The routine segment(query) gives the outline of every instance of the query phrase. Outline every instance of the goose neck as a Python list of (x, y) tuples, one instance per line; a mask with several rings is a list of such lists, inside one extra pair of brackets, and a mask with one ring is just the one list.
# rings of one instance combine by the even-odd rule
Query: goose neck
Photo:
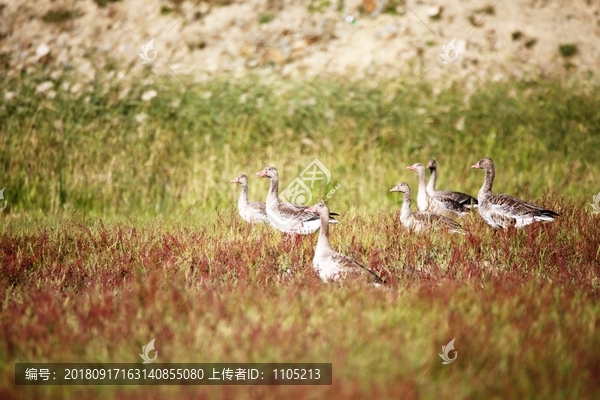
[(410, 211), (411, 205), (411, 193), (409, 192), (405, 192), (403, 198), (403, 202), (401, 210), (401, 219), (404, 220), (408, 218), (410, 214), (411, 210)]
[(494, 168), (488, 168), (486, 169), (485, 170), (485, 177), (484, 182), (478, 194), (478, 198), (484, 198), (489, 195), (491, 194), (494, 180), (495, 178), (495, 172)]
[(436, 173), (436, 169), (432, 169), (431, 172), (430, 178), (427, 186), (427, 190), (430, 194), (431, 193), (435, 192), (436, 184), (436, 177), (437, 179)]
[(318, 241), (317, 244), (317, 250), (323, 250), (329, 248), (329, 217), (328, 213), (320, 213), (320, 219), (321, 223)]
[(268, 196), (267, 201), (267, 203), (272, 204), (276, 204), (280, 203), (278, 195), (279, 187), (278, 178), (276, 177), (272, 177), (274, 178), (270, 178), (270, 187)]
[(247, 184), (242, 184), (242, 188), (238, 204), (240, 207), (248, 204), (248, 184), (246, 183)]

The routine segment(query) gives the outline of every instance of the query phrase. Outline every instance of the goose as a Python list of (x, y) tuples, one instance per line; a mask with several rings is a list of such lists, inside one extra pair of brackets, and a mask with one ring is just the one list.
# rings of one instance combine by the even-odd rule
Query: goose
[(433, 197), (437, 196), (450, 199), (458, 203), (464, 207), (470, 209), (473, 207), (477, 207), (477, 199), (467, 194), (460, 192), (444, 190), (436, 190), (436, 181), (437, 177), (436, 173), (437, 167), (437, 163), (435, 159), (430, 159), (427, 166), (431, 173), (429, 181), (427, 187), (427, 192), (429, 196)]
[[(266, 177), (270, 178), (270, 187), (266, 202), (266, 213), (271, 225), (283, 233), (304, 235), (316, 232), (321, 226), (321, 221), (316, 213), (307, 210), (308, 206), (288, 203), (282, 203), (279, 198), (279, 183), (278, 172), (276, 167), (268, 166), (255, 174), (259, 177)], [(329, 218), (328, 223), (339, 223), (333, 218)], [(330, 215), (337, 215), (334, 212)]]
[(238, 203), (238, 211), (243, 220), (249, 223), (268, 223), (269, 221), (266, 214), (265, 203), (263, 202), (248, 202), (248, 179), (246, 175), (240, 174), (230, 182), (241, 184), (242, 188)]
[(389, 191), (392, 192), (400, 192), (404, 194), (404, 198), (400, 214), (400, 220), (403, 226), (416, 232), (421, 232), (428, 229), (448, 229), (450, 232), (459, 233), (463, 232), (461, 225), (455, 221), (445, 216), (425, 211), (421, 211), (411, 212), (411, 191), (409, 185), (403, 182), (400, 182)]
[(553, 211), (508, 195), (502, 194), (493, 194), (492, 191), (493, 182), (495, 177), (495, 166), (493, 160), (489, 158), (483, 158), (470, 167), (485, 170), (485, 177), (483, 185), (478, 193), (478, 205), (479, 213), (488, 224), (495, 228), (502, 228), (507, 229), (511, 227), (521, 228), (536, 221), (552, 221), (560, 215)]
[(352, 277), (356, 278), (363, 277), (377, 285), (384, 283), (382, 279), (375, 273), (352, 258), (331, 249), (329, 242), (329, 226), (328, 222), (330, 213), (327, 205), (322, 201), (307, 209), (308, 212), (317, 213), (321, 222), (321, 227), (313, 260), (313, 266), (321, 279), (325, 282), (335, 281)]
[(425, 167), (420, 163), (416, 163), (406, 168), (412, 170), (418, 174), (418, 181), (417, 204), (419, 211), (427, 211), (438, 214), (446, 215), (461, 216), (469, 212), (467, 208), (452, 199), (440, 196), (431, 196), (427, 193), (426, 174)]

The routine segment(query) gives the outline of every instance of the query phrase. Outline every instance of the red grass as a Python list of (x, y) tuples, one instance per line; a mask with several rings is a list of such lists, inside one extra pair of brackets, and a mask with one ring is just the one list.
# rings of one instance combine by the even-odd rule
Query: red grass
[[(139, 397), (226, 398), (361, 398), (368, 396), (403, 398), (433, 397), (435, 393), (463, 397), (551, 397), (560, 392), (567, 397), (596, 397), (600, 377), (599, 334), (598, 282), (600, 274), (598, 217), (561, 201), (549, 204), (562, 212), (556, 223), (535, 225), (522, 230), (496, 231), (488, 227), (476, 215), (463, 221), (467, 235), (439, 233), (413, 235), (402, 229), (395, 213), (380, 215), (376, 220), (353, 216), (332, 229), (332, 246), (364, 262), (387, 279), (387, 291), (360, 284), (324, 285), (311, 268), (316, 236), (286, 239), (266, 226), (249, 226), (229, 214), (218, 227), (188, 228), (150, 224), (136, 227), (115, 223), (84, 224), (67, 221), (57, 228), (40, 227), (29, 233), (7, 228), (0, 235), (0, 295), (2, 299), (0, 357), (8, 367), (1, 373), (5, 397), (70, 396), (101, 397), (106, 390), (117, 398)], [(20, 361), (137, 362), (140, 347), (153, 337), (159, 338), (162, 362), (285, 362), (333, 362), (335, 379), (332, 387), (205, 387), (152, 389), (144, 388), (67, 388), (51, 388), (44, 392), (34, 388), (12, 388), (11, 364)], [(444, 367), (437, 354), (451, 338), (455, 338), (460, 360)]]

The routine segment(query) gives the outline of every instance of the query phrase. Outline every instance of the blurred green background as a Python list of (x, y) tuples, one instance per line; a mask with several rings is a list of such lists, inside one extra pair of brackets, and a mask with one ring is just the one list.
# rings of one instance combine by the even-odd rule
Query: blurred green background
[[(600, 141), (599, 93), (593, 90), (558, 82), (532, 81), (478, 87), (467, 97), (459, 82), (436, 94), (425, 81), (416, 86), (403, 80), (346, 82), (340, 79), (292, 81), (275, 78), (266, 82), (255, 76), (242, 79), (219, 79), (206, 84), (185, 85), (177, 79), (155, 78), (124, 83), (99, 78), (97, 84), (77, 93), (60, 90), (52, 100), (34, 93), (44, 76), (29, 76), (2, 80), (5, 89), (20, 93), (0, 107), (0, 173), (9, 215), (57, 215), (66, 211), (107, 218), (126, 216), (144, 219), (164, 215), (187, 215), (202, 219), (215, 218), (215, 211), (235, 204), (240, 189), (228, 182), (242, 172), (250, 176), (250, 198), (264, 201), (269, 183), (253, 175), (268, 164), (279, 168), (282, 191), (316, 157), (333, 173), (331, 183), (314, 187), (314, 200), (340, 183), (341, 187), (329, 201), (337, 209), (357, 208), (367, 210), (386, 209), (400, 201), (386, 192), (398, 181), (406, 181), (416, 189), (416, 175), (405, 167), (435, 157), (439, 166), (438, 188), (478, 193), (484, 174), (469, 167), (481, 157), (493, 157), (497, 166), (495, 191), (535, 199), (549, 189), (576, 201), (589, 200), (600, 188), (597, 176)], [(69, 75), (64, 75), (56, 84), (70, 87)]]
[(177, 80), (158, 79), (151, 85), (133, 84), (123, 99), (119, 95), (119, 87), (99, 84), (88, 93), (60, 92), (51, 100), (34, 93), (42, 78), (2, 81), (3, 85), (21, 94), (3, 105), (0, 113), (2, 185), (10, 214), (53, 215), (68, 211), (109, 218), (122, 216), (146, 218), (169, 214), (214, 218), (214, 211), (236, 203), (238, 188), (228, 182), (241, 172), (250, 175), (250, 198), (264, 201), (269, 183), (253, 176), (267, 164), (279, 168), (282, 190), (316, 157), (333, 173), (329, 185), (315, 187), (314, 199), (341, 183), (341, 188), (329, 201), (338, 209), (357, 208), (372, 210), (388, 208), (399, 200), (387, 192), (396, 181), (405, 181), (416, 188), (416, 175), (405, 167), (435, 157), (439, 165), (439, 188), (465, 191), (476, 196), (484, 175), (469, 166), (485, 155), (494, 159), (497, 167), (496, 192), (536, 198), (549, 189), (578, 201), (597, 193), (600, 169), (596, 161), (600, 142), (599, 93), (552, 82), (518, 82), (479, 88), (465, 101), (465, 92), (457, 85), (434, 95), (426, 82), (416, 86), (397, 80), (375, 84), (365, 81), (279, 81), (263, 83), (257, 78), (238, 81), (224, 79), (187, 87)]

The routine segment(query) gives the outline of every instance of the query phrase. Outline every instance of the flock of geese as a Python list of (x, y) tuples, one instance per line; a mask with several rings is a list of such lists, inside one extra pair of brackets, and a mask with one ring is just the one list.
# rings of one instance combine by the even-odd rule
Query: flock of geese
[[(484, 182), (476, 198), (461, 192), (436, 189), (437, 165), (436, 160), (430, 160), (427, 167), (431, 172), (429, 182), (426, 182), (426, 167), (419, 163), (406, 167), (418, 174), (417, 211), (411, 211), (411, 189), (407, 183), (401, 182), (394, 186), (389, 192), (401, 192), (404, 198), (400, 214), (400, 221), (404, 227), (414, 232), (441, 229), (456, 233), (463, 233), (463, 228), (456, 219), (469, 213), (473, 208), (477, 208), (483, 219), (492, 227), (506, 229), (523, 227), (537, 221), (552, 221), (559, 216), (556, 212), (505, 194), (493, 194), (492, 189), (495, 173), (495, 166), (491, 158), (483, 158), (470, 168), (484, 169), (485, 173)], [(322, 201), (310, 207), (302, 205), (281, 202), (279, 196), (279, 177), (276, 167), (268, 166), (255, 175), (270, 179), (270, 186), (266, 202), (248, 202), (248, 176), (241, 174), (230, 182), (240, 184), (242, 188), (238, 203), (238, 208), (241, 218), (250, 223), (267, 223), (283, 233), (307, 235), (321, 229), (313, 260), (313, 267), (324, 282), (340, 280), (350, 276), (365, 276), (377, 284), (384, 283), (378, 275), (352, 258), (335, 251), (329, 245), (329, 224), (336, 224), (338, 214), (330, 212), (328, 206)]]

